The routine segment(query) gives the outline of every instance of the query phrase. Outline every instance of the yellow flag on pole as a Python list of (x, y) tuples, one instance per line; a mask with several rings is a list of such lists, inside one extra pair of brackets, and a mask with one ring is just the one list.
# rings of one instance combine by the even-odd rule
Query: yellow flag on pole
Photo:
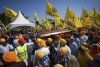
[(79, 18), (74, 14), (74, 21), (76, 28), (83, 27), (83, 26)]
[(80, 20), (82, 23), (85, 28), (86, 26), (85, 25), (86, 19), (86, 17), (87, 19), (89, 15), (88, 14), (87, 10), (83, 8), (82, 10), (82, 14), (80, 18)]
[(17, 15), (17, 13), (13, 10), (9, 8), (6, 8), (5, 6), (4, 11), (5, 15), (9, 17), (16, 17)]
[(90, 13), (88, 17), (86, 18), (85, 23), (86, 28), (87, 27), (91, 26), (89, 27), (95, 26), (93, 25), (97, 22), (96, 21), (95, 22), (96, 18), (98, 15), (95, 8), (93, 8), (93, 9)]
[(73, 30), (77, 30), (77, 28), (82, 27), (82, 23), (80, 22), (80, 18), (79, 20), (76, 16), (68, 6), (67, 9), (64, 21), (67, 25), (67, 27)]
[(68, 7), (67, 8), (65, 16), (64, 21), (67, 25), (68, 28), (72, 30), (75, 30), (75, 25), (73, 21), (73, 14), (72, 10)]
[(34, 12), (34, 17), (36, 21), (40, 21), (39, 20), (38, 16), (36, 12)]
[(46, 14), (53, 17), (60, 17), (60, 15), (56, 9), (54, 8), (52, 4), (50, 4), (47, 0), (46, 2)]
[(87, 9), (86, 11), (83, 7), (82, 16), (80, 17), (88, 17), (88, 14)]
[(90, 13), (89, 16), (91, 20), (94, 20), (98, 14), (97, 13), (96, 9), (94, 7), (93, 9)]

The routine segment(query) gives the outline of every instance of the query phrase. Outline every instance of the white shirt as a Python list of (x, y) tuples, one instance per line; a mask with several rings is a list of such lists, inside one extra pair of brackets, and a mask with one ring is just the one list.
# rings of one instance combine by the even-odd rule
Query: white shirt
[(49, 49), (47, 48), (49, 47), (42, 47), (44, 48), (39, 48), (39, 49), (35, 51), (35, 56), (36, 54), (36, 52), (39, 50), (43, 51), (45, 55), (49, 55), (50, 53)]
[(16, 40), (13, 40), (14, 47), (17, 47), (18, 45), (18, 39), (14, 39)]
[(8, 44), (6, 46), (0, 45), (0, 52), (4, 54), (5, 52), (9, 52), (9, 51), (14, 49), (14, 47), (12, 45)]
[(65, 46), (67, 49), (67, 54), (65, 55), (70, 56), (71, 54), (71, 50), (66, 44)]

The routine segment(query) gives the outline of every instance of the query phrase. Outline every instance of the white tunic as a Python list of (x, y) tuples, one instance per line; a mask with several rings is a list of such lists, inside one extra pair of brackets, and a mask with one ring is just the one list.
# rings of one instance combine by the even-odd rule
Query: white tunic
[(66, 44), (65, 46), (67, 49), (67, 54), (65, 55), (70, 56), (71, 54), (71, 50)]
[(3, 54), (6, 52), (10, 52), (9, 51), (14, 49), (14, 47), (12, 45), (8, 44), (5, 46), (4, 47), (1, 43), (0, 45), (0, 53), (4, 53)]

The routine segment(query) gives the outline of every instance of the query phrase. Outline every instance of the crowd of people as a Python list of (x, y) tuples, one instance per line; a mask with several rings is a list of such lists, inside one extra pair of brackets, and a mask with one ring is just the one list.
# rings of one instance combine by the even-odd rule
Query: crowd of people
[(37, 37), (37, 34), (34, 32), (23, 32), (25, 33), (18, 32), (14, 32), (9, 35), (8, 33), (4, 32), (0, 32), (0, 67), (99, 67), (100, 65), (100, 36), (95, 35), (95, 34), (92, 30), (88, 30), (88, 31), (86, 34), (82, 29), (81, 31), (75, 32), (69, 32), (58, 34), (53, 35), (44, 37)]

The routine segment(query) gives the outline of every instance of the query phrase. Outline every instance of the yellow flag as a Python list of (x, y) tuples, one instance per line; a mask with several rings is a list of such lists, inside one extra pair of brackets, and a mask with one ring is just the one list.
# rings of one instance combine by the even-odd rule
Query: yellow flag
[(68, 28), (72, 29), (73, 30), (77, 30), (77, 28), (82, 27), (82, 23), (80, 22), (80, 18), (79, 20), (76, 16), (68, 6), (67, 9), (65, 17), (64, 22), (66, 22)]
[(45, 18), (43, 18), (42, 21), (43, 26), (48, 30), (50, 30), (52, 28), (52, 24), (49, 22), (51, 21), (49, 21)]
[(9, 8), (4, 8), (4, 12), (6, 16), (11, 17), (16, 17), (17, 15), (17, 13), (13, 10)]
[(100, 14), (98, 14), (96, 18), (96, 20), (100, 21)]
[(59, 17), (56, 17), (55, 20), (55, 26), (57, 27), (61, 27), (62, 25), (62, 23)]
[(89, 16), (91, 20), (94, 20), (98, 14), (97, 13), (96, 8), (92, 8), (94, 9), (90, 12)]
[(64, 21), (63, 25), (63, 29), (67, 28), (67, 25)]
[(100, 27), (100, 21), (96, 21), (95, 24), (99, 29)]
[(93, 21), (94, 20), (90, 20), (90, 17), (87, 17), (85, 20), (84, 25), (85, 27), (89, 27)]
[(52, 26), (52, 23), (51, 25), (50, 21), (47, 20), (46, 28), (49, 30), (51, 30)]
[(72, 11), (68, 6), (66, 12), (65, 16), (64, 21), (68, 21), (69, 19), (73, 20), (73, 12)]
[(7, 30), (6, 24), (5, 26), (1, 21), (0, 19), (0, 24), (4, 29), (6, 32)]
[(76, 27), (76, 28), (83, 27), (83, 26), (79, 18), (74, 14), (74, 23)]
[(67, 25), (68, 28), (72, 30), (75, 30), (76, 28), (76, 27), (73, 21), (74, 18), (72, 10), (68, 7), (67, 8), (65, 16), (64, 21)]
[(39, 20), (38, 16), (36, 12), (34, 12), (34, 17), (36, 21), (40, 21)]
[(82, 16), (80, 17), (88, 17), (88, 14), (87, 9), (86, 11), (83, 7)]
[(86, 18), (85, 22), (85, 26), (88, 27), (93, 27), (96, 22), (96, 18), (98, 15), (95, 8), (93, 8), (93, 9), (90, 13), (88, 17)]
[(52, 4), (50, 4), (47, 0), (46, 2), (46, 14), (53, 17), (60, 17), (60, 15), (56, 9), (54, 8)]
[(85, 28), (86, 26), (85, 25), (86, 19), (86, 17), (87, 19), (89, 15), (88, 14), (87, 9), (86, 11), (83, 7), (82, 12), (82, 14), (80, 18), (80, 20)]

